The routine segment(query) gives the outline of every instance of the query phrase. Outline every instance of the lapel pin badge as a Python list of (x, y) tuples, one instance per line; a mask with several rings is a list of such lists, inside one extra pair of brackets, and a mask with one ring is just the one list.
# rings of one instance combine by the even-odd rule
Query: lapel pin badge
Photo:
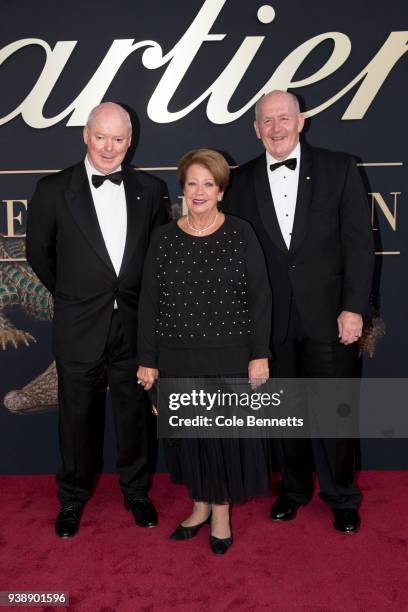
[(310, 180), (311, 177), (310, 176), (306, 176), (306, 180)]

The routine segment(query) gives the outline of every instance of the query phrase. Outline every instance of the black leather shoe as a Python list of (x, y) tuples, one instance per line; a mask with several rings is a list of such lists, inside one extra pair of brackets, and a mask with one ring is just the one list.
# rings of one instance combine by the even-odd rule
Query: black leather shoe
[(277, 521), (288, 521), (294, 519), (296, 516), (297, 511), (301, 504), (295, 501), (283, 497), (277, 499), (272, 506), (271, 515), (272, 520)]
[(158, 516), (157, 512), (149, 498), (145, 497), (138, 498), (134, 497), (127, 497), (124, 501), (125, 509), (130, 510), (133, 514), (136, 524), (141, 527), (148, 528), (156, 527), (158, 523)]
[(58, 537), (63, 538), (68, 538), (72, 537), (77, 533), (79, 529), (81, 516), (83, 508), (81, 504), (71, 503), (73, 504), (64, 504), (61, 508), (57, 516), (55, 523), (55, 532)]
[(220, 539), (212, 535), (211, 534), (209, 540), (211, 549), (214, 554), (221, 555), (225, 554), (232, 545), (233, 541), (232, 535), (228, 538)]
[(210, 523), (211, 519), (211, 512), (206, 520), (196, 525), (186, 527), (180, 524), (176, 528), (174, 532), (170, 535), (170, 539), (173, 540), (179, 541), (183, 540), (187, 540), (193, 538), (203, 526)]
[(360, 519), (358, 511), (354, 509), (333, 509), (334, 521), (333, 526), (334, 524), (335, 529), (341, 532), (349, 534), (353, 534), (358, 532), (360, 527)]

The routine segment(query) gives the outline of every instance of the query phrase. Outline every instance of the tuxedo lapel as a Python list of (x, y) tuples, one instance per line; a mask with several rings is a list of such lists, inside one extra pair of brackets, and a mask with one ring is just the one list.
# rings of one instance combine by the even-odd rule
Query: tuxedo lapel
[(299, 248), (306, 235), (309, 216), (309, 209), (312, 196), (313, 184), (313, 174), (312, 155), (309, 148), (302, 144), (301, 150), (298, 189), (294, 221), (289, 252), (292, 254)]
[(116, 274), (107, 250), (99, 224), (85, 168), (84, 163), (82, 162), (74, 167), (70, 184), (64, 195), (69, 209), (79, 228), (91, 246), (106, 265)]
[(276, 213), (267, 173), (265, 153), (255, 161), (254, 175), (255, 191), (260, 216), (263, 224), (267, 232), (275, 245), (285, 253), (289, 252), (282, 235)]
[(127, 216), (127, 230), (125, 247), (121, 266), (119, 276), (123, 274), (131, 260), (132, 255), (142, 231), (146, 231), (144, 220), (144, 212), (145, 208), (143, 200), (145, 196), (143, 186), (138, 180), (136, 171), (129, 167), (122, 167), (122, 173), (124, 184), (126, 198)]

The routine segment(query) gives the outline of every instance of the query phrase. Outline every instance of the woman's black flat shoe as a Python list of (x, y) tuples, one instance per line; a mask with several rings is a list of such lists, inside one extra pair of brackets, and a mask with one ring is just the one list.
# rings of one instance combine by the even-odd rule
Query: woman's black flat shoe
[(228, 538), (220, 539), (214, 536), (210, 535), (210, 545), (212, 552), (218, 555), (222, 555), (226, 553), (231, 546), (233, 542), (232, 536)]
[(210, 523), (211, 519), (211, 513), (206, 520), (196, 525), (187, 527), (183, 526), (180, 524), (176, 527), (175, 531), (170, 535), (170, 539), (178, 541), (190, 539), (197, 535), (198, 531), (205, 525)]

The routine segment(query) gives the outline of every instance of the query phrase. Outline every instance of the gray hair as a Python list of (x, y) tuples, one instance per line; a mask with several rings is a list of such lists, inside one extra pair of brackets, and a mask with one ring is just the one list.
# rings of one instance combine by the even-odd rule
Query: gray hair
[(106, 108), (111, 108), (119, 112), (126, 123), (130, 134), (132, 134), (132, 125), (129, 113), (120, 105), (114, 102), (103, 102), (93, 108), (90, 112), (86, 123), (86, 127), (90, 127), (93, 120), (98, 113), (102, 110)]
[(299, 101), (296, 95), (290, 92), (283, 90), (274, 90), (264, 94), (256, 103), (255, 108), (255, 119), (258, 120), (260, 113), (260, 109), (262, 104), (265, 99), (275, 94), (283, 94), (281, 93), (287, 94), (291, 98), (295, 108), (296, 114), (300, 114), (301, 110), (300, 109)]

